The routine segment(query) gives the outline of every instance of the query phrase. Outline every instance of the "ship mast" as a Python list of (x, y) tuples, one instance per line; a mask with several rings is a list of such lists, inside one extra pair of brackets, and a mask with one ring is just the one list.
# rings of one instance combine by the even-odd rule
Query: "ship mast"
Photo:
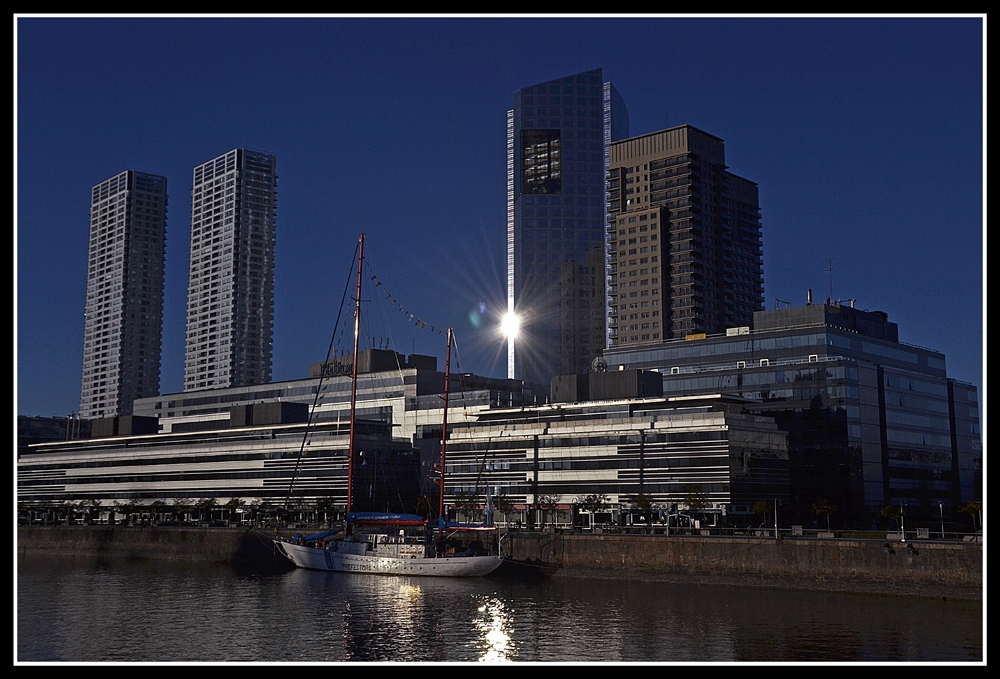
[(442, 430), (440, 468), (440, 477), (438, 483), (440, 487), (439, 498), (439, 542), (443, 545), (444, 527), (445, 523), (444, 518), (445, 469), (446, 455), (447, 423), (450, 379), (450, 359), (453, 330), (450, 326), (447, 330), (447, 342), (444, 387), (443, 421)]
[[(350, 405), (350, 424), (348, 462), (346, 513), (350, 513), (352, 509), (353, 469), (355, 453), (356, 431), (356, 404), (360, 323), (363, 251), (365, 234), (361, 233), (359, 237), (358, 262), (355, 302), (353, 353), (352, 378)], [(346, 522), (347, 533), (350, 533), (350, 523)]]

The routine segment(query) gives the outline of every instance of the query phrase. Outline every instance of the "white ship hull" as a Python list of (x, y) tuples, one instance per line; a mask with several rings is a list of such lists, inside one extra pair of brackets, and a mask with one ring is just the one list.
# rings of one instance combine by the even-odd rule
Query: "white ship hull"
[(322, 571), (422, 576), (461, 577), (480, 577), (494, 571), (501, 565), (502, 557), (497, 555), (479, 556), (456, 555), (438, 556), (425, 556), (423, 545), (409, 543), (371, 543), (364, 541), (353, 541), (348, 538), (322, 548), (307, 546), (275, 539), (276, 548), (297, 567)]

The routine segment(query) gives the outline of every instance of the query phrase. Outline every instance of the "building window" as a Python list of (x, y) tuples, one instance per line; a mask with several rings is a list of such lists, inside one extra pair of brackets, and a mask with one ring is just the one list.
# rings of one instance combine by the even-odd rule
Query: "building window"
[(535, 129), (521, 131), (521, 194), (555, 194), (561, 192), (561, 130), (556, 130)]

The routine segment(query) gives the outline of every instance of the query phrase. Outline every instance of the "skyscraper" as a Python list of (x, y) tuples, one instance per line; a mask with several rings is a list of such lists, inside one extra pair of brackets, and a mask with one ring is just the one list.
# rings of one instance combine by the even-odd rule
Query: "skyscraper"
[(508, 179), (508, 270), (507, 289), (508, 311), (521, 319), (519, 336), (508, 340), (508, 377), (545, 385), (557, 374), (584, 371), (605, 346), (605, 230), (606, 218), (605, 183), (608, 144), (628, 136), (628, 113), (623, 101), (611, 83), (604, 82), (600, 68), (524, 88), (515, 92), (507, 123)]
[(684, 125), (611, 144), (608, 179), (609, 241), (609, 347), (624, 347), (701, 333), (720, 333), (730, 328), (751, 326), (754, 312), (763, 309), (763, 274), (761, 230), (757, 185), (726, 171), (723, 140), (692, 127)]
[(163, 176), (130, 170), (121, 173), (92, 188), (80, 417), (86, 419), (130, 415), (135, 398), (158, 395), (159, 387), (163, 298), (167, 181)]
[(267, 383), (271, 378), (276, 198), (275, 156), (247, 149), (236, 149), (195, 167), (192, 194), (192, 221), (184, 386), (185, 390), (238, 386)]

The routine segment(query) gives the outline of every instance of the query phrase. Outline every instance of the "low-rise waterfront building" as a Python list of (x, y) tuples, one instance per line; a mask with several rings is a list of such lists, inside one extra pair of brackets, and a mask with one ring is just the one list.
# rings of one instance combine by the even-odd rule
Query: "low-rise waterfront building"
[[(747, 399), (710, 395), (693, 398), (626, 398), (570, 404), (527, 404), (519, 382), (461, 375), (450, 388), (445, 503), (462, 510), (483, 503), (487, 491), (503, 505), (510, 521), (534, 522), (533, 507), (576, 507), (577, 515), (638, 509), (665, 514), (689, 509), (717, 524), (726, 515), (746, 514), (753, 501), (789, 496), (786, 435), (768, 418), (746, 413)], [(282, 505), (293, 486), (292, 504), (345, 507), (350, 376), (334, 375), (326, 378), (170, 395), (136, 405), (137, 418), (161, 415), (159, 433), (122, 435), (33, 446), (18, 462), (18, 500), (30, 506), (66, 502), (108, 506), (117, 504), (170, 506), (209, 501), (218, 505), (246, 503)], [(364, 426), (357, 452), (355, 486), (373, 509), (413, 512), (422, 495), (426, 506), (435, 507), (434, 466), (440, 457), (444, 376), (425, 366), (359, 374), (358, 422)]]

